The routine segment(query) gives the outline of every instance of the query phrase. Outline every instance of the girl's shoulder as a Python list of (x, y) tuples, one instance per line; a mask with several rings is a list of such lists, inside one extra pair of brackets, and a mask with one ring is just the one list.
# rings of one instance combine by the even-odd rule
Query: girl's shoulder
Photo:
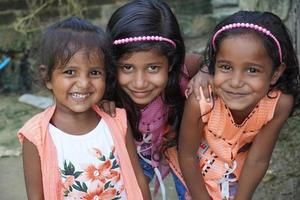
[(127, 119), (126, 110), (122, 108), (116, 107), (115, 117), (112, 117), (108, 114), (100, 109), (99, 106), (95, 105), (94, 104), (93, 108), (97, 114), (101, 117), (105, 119), (109, 119), (122, 121), (126, 123), (127, 125)]
[(277, 115), (282, 115), (282, 113), (290, 113), (292, 110), (294, 103), (294, 98), (293, 96), (289, 94), (281, 93), (281, 94), (276, 105), (275, 111), (274, 115), (276, 116)]
[(45, 133), (51, 118), (53, 114), (55, 109), (55, 105), (52, 106), (39, 113), (35, 115), (25, 123), (21, 129), (19, 129), (17, 135), (20, 142), (23, 143), (23, 140), (25, 136), (29, 141), (30, 141), (35, 144), (40, 142), (44, 136)]
[(126, 110), (122, 108), (116, 108), (115, 117), (112, 117), (108, 114), (103, 111), (96, 105), (94, 105), (93, 108), (97, 113), (100, 117), (104, 119), (105, 123), (107, 123), (109, 127), (116, 127), (120, 129), (124, 133), (126, 133), (127, 127), (127, 119)]

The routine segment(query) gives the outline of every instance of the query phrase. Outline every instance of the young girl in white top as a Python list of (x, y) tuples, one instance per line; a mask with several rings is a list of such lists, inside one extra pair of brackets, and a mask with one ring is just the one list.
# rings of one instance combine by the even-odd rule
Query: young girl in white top
[[(146, 180), (140, 167), (130, 128), (127, 129), (126, 115), (124, 110), (118, 109), (114, 119), (99, 110), (95, 104), (102, 99), (106, 89), (110, 89), (106, 81), (111, 82), (112, 73), (111, 42), (103, 31), (99, 28), (82, 19), (76, 17), (72, 17), (48, 27), (42, 37), (40, 60), (40, 71), (47, 87), (53, 93), (55, 104), (32, 118), (20, 130), (18, 135), (23, 145), (23, 151), (24, 173), (28, 199), (44, 199), (48, 200), (61, 199), (144, 199), (150, 198)], [(140, 188), (144, 191), (142, 196)]]

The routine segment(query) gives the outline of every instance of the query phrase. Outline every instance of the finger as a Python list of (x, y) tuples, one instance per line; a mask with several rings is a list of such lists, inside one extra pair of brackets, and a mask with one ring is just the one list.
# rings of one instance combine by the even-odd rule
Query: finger
[(190, 96), (190, 91), (188, 87), (184, 92), (186, 98), (188, 98), (189, 94)]
[(211, 89), (210, 90), (211, 86), (209, 84), (205, 87), (202, 87), (204, 97), (207, 102), (210, 102), (211, 98), (210, 92), (212, 91), (210, 91)]
[(100, 100), (97, 104), (100, 109), (103, 110), (102, 107), (102, 102)]
[(115, 101), (114, 103), (113, 101), (109, 103), (110, 115), (113, 117), (117, 116), (116, 115), (116, 108)]
[(193, 91), (193, 86), (194, 82), (193, 84), (194, 80), (193, 77), (189, 82), (187, 86), (187, 89), (185, 91), (185, 97), (188, 98), (188, 97)]
[(198, 101), (202, 99), (201, 98), (200, 91), (201, 85), (200, 81), (196, 79), (193, 83), (193, 92), (192, 90), (193, 94), (197, 97), (196, 98)]
[(105, 101), (106, 102), (102, 102), (102, 107), (103, 111), (109, 114), (110, 115), (111, 115), (110, 110), (109, 102)]

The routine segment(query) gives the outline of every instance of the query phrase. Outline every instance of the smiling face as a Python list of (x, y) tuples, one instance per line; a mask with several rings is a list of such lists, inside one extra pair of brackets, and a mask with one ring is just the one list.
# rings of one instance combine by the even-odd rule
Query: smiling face
[(118, 60), (118, 82), (120, 86), (126, 93), (138, 106), (142, 108), (148, 104), (163, 92), (167, 84), (169, 70), (167, 57), (159, 54), (153, 50), (145, 51), (135, 52), (129, 55), (125, 55)]
[(221, 42), (218, 54), (217, 54), (216, 58), (214, 82), (217, 95), (220, 96), (231, 111), (233, 115), (239, 113), (243, 116), (247, 116), (252, 111), (255, 106), (267, 93), (271, 84), (275, 84), (282, 72), (278, 70), (273, 73), (272, 66), (273, 63), (266, 50), (258, 36), (252, 33), (252, 34), (237, 35), (226, 38)]
[(70, 60), (65, 66), (54, 66), (56, 67), (52, 73), (51, 80), (46, 83), (48, 89), (52, 90), (56, 100), (57, 110), (60, 111), (70, 113), (80, 113), (85, 112), (90, 110), (91, 106), (97, 103), (102, 97), (104, 93), (105, 89), (105, 73), (104, 64), (102, 60), (96, 53), (92, 53), (88, 57), (85, 51), (78, 51)]

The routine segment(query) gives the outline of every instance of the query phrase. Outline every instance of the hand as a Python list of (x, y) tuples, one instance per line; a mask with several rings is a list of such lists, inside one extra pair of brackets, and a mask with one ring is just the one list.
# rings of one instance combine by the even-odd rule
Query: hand
[(111, 117), (115, 117), (116, 115), (116, 108), (115, 103), (114, 101), (106, 100), (101, 100), (98, 104), (101, 110), (102, 110), (111, 116)]
[(186, 91), (186, 96), (188, 96), (193, 93), (196, 96), (197, 100), (201, 100), (200, 89), (201, 87), (203, 91), (203, 94), (207, 102), (210, 102), (212, 97), (211, 92), (213, 88), (213, 79), (211, 75), (210, 74), (203, 71), (199, 70), (195, 76), (191, 79), (188, 85), (188, 89)]

